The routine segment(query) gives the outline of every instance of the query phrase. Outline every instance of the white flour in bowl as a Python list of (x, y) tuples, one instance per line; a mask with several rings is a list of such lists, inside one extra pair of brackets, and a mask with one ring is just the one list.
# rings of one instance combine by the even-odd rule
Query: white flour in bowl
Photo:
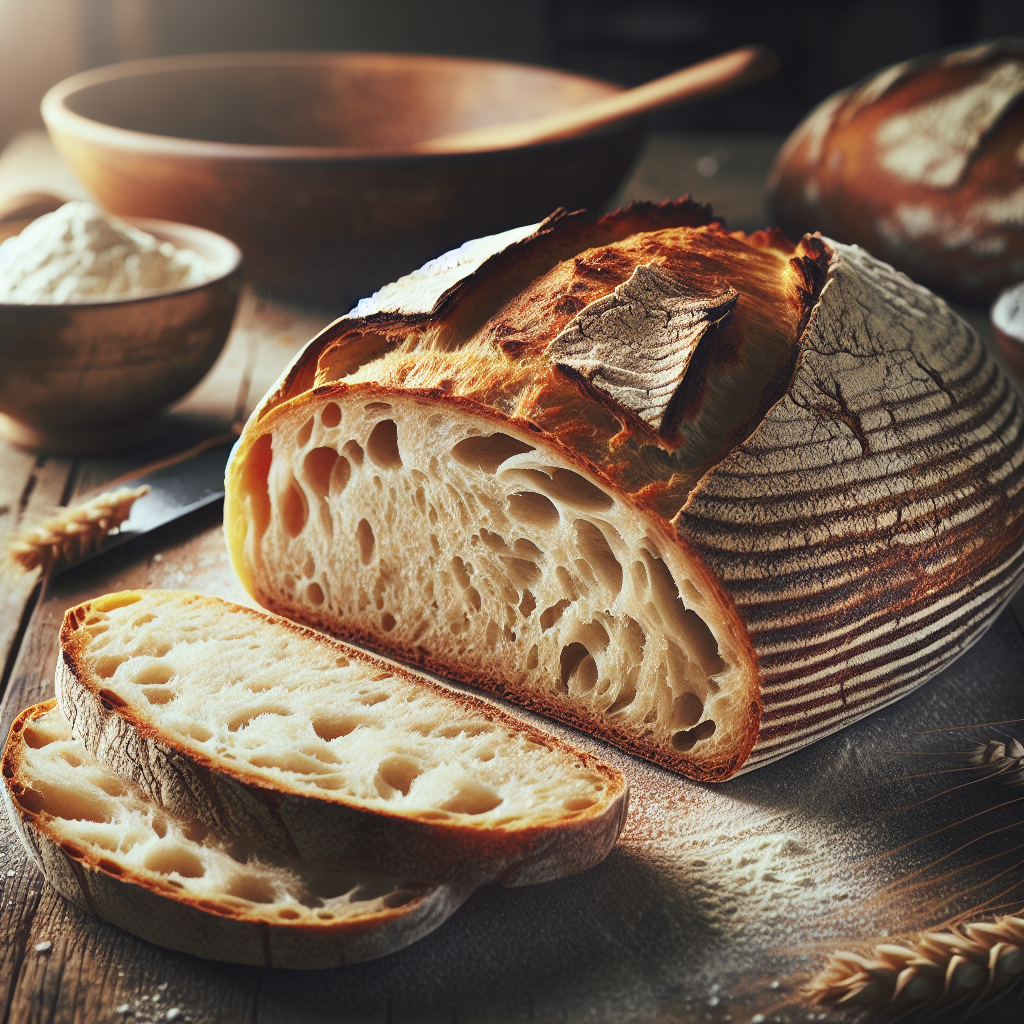
[(208, 261), (193, 251), (180, 249), (103, 212), (99, 207), (87, 201), (72, 201), (32, 222), (19, 235), (0, 243), (0, 303), (31, 304), (58, 304), (103, 297), (128, 298), (153, 290), (184, 287), (202, 283), (212, 274)]

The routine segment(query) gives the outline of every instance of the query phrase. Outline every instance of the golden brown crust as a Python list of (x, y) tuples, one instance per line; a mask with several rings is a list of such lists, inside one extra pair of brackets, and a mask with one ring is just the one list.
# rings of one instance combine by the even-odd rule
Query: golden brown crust
[(85, 602), (66, 611), (60, 634), (61, 650), (55, 678), (58, 704), (88, 749), (103, 762), (116, 758), (118, 770), (132, 770), (133, 780), (155, 799), (168, 801), (161, 779), (175, 778), (173, 813), (180, 817), (193, 817), (220, 831), (238, 830), (254, 842), (295, 858), (332, 865), (371, 868), (400, 877), (475, 883), (499, 881), (507, 885), (530, 884), (583, 870), (602, 860), (618, 838), (628, 811), (628, 786), (622, 774), (598, 758), (534, 728), (477, 697), (450, 690), (429, 679), (383, 663), (369, 655), (293, 622), (216, 598), (196, 598), (217, 603), (334, 648), (348, 660), (364, 664), (368, 670), (407, 680), (442, 695), (451, 704), (494, 722), (536, 744), (553, 749), (607, 780), (607, 792), (598, 803), (555, 820), (484, 823), (440, 819), (428, 812), (393, 812), (348, 804), (342, 796), (317, 798), (282, 782), (273, 784), (250, 771), (204, 756), (139, 718), (89, 668), (82, 654), (91, 637), (80, 629), (93, 602)]

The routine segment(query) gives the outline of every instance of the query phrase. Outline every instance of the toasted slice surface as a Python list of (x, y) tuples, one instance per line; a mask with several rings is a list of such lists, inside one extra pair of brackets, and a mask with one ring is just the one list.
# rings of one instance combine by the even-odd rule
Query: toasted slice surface
[(62, 628), (56, 683), (59, 706), (90, 750), (178, 816), (189, 817), (312, 862), (337, 865), (368, 865), (406, 877), (525, 885), (580, 870), (602, 860), (616, 840), (625, 817), (628, 790), (622, 775), (596, 758), (521, 723), (481, 700), (448, 690), (292, 623), (215, 598), (174, 591), (129, 591), (98, 598), (68, 610)]
[(381, 956), (410, 944), (443, 922), (470, 892), (469, 886), (402, 882), (374, 872), (327, 870), (276, 857), (245, 842), (226, 842), (197, 822), (179, 822), (114, 771), (98, 762), (72, 734), (53, 700), (24, 710), (13, 726), (2, 760), (9, 815), (26, 847), (56, 890), (85, 910), (158, 945), (216, 960), (292, 968), (329, 968)]

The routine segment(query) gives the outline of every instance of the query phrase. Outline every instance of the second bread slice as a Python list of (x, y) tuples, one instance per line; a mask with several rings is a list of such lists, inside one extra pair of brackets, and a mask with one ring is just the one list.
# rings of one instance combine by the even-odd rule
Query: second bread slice
[(59, 706), (89, 749), (171, 811), (307, 861), (333, 865), (360, 864), (413, 879), (531, 884), (578, 871), (600, 862), (614, 844), (625, 818), (629, 790), (621, 774), (596, 758), (511, 718), (490, 704), (440, 686), (281, 619), (211, 597), (175, 591), (128, 591), (93, 599), (66, 612), (55, 681)]

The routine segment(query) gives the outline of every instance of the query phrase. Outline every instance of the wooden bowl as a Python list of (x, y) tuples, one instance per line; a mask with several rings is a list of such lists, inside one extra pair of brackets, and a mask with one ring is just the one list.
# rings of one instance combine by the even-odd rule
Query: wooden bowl
[(214, 276), (201, 284), (175, 289), (154, 291), (135, 298), (98, 298), (58, 304), (0, 304), (0, 437), (18, 446), (65, 455), (97, 454), (133, 447), (151, 440), (162, 428), (161, 410), (195, 386), (213, 365), (229, 334), (237, 303), (242, 273), (242, 253), (232, 242), (208, 230), (159, 220), (128, 218), (132, 224), (176, 246), (193, 250), (211, 262)]
[(414, 154), (412, 144), (444, 133), (561, 110), (621, 91), (616, 85), (557, 71), (493, 61), (431, 56), (364, 53), (261, 53), (150, 58), (85, 72), (52, 87), (43, 102), (43, 115), (57, 148), (103, 207), (117, 214), (171, 219), (205, 226), (235, 240), (244, 249), (249, 279), (284, 296), (345, 310), (359, 298), (465, 240), (539, 220), (559, 206), (601, 208), (634, 162), (646, 128), (638, 121), (565, 141), (483, 153)]

